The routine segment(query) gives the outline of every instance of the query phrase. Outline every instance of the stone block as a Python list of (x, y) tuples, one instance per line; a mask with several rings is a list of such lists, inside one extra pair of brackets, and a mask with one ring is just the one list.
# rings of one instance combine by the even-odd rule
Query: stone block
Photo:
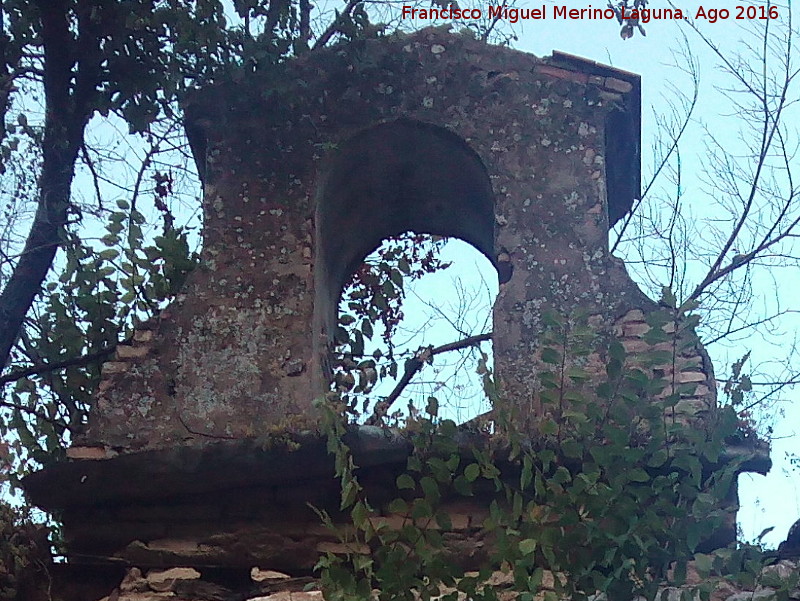
[(118, 454), (115, 451), (101, 447), (79, 446), (68, 447), (66, 453), (68, 458), (76, 460), (97, 460), (113, 458)]
[(652, 328), (646, 323), (635, 322), (624, 324), (622, 330), (624, 336), (629, 337), (633, 337), (640, 338)]
[(149, 590), (149, 587), (147, 579), (143, 577), (141, 570), (137, 567), (133, 567), (128, 569), (119, 587), (120, 592), (143, 592)]
[(728, 597), (726, 601), (774, 601), (776, 598), (776, 590), (769, 588), (761, 588), (754, 591), (746, 591), (738, 592)]
[(607, 89), (625, 94), (630, 92), (633, 86), (630, 82), (611, 77), (606, 77), (604, 83), (604, 87)]
[(248, 597), (245, 601), (323, 601), (324, 597), (322, 591), (302, 591), (298, 592), (282, 591), (270, 595), (253, 597)]
[(290, 579), (291, 577), (287, 574), (281, 572), (270, 570), (265, 570), (258, 567), (253, 567), (250, 571), (250, 577), (252, 581), (257, 582), (274, 581)]
[(392, 515), (370, 517), (369, 520), (374, 527), (386, 527), (392, 530), (399, 530), (411, 519), (406, 516), (397, 514), (390, 514)]
[(118, 359), (128, 360), (133, 359), (138, 359), (146, 357), (150, 352), (150, 347), (146, 345), (139, 346), (123, 345), (119, 345), (116, 349), (116, 355)]
[(709, 405), (707, 400), (699, 398), (687, 398), (681, 400), (675, 404), (674, 409), (677, 413), (688, 416), (693, 416), (709, 411)]
[(124, 362), (116, 361), (110, 361), (103, 364), (102, 369), (102, 373), (104, 376), (112, 374), (118, 374), (127, 372), (129, 368), (128, 364)]
[(147, 330), (135, 329), (133, 336), (133, 341), (140, 343), (146, 343), (152, 341), (154, 337), (154, 332), (151, 330)]
[(316, 550), (321, 553), (348, 554), (348, 553), (369, 554), (370, 550), (368, 545), (361, 543), (355, 543), (351, 544), (323, 541), (316, 544)]
[(471, 515), (467, 514), (450, 514), (450, 518), (453, 530), (466, 530), (470, 527), (471, 521)]
[(160, 592), (166, 592), (171, 590), (176, 581), (183, 580), (192, 580), (199, 579), (201, 575), (198, 571), (190, 567), (178, 567), (165, 570), (153, 570), (149, 571), (146, 577), (147, 584), (153, 591)]
[(634, 309), (629, 311), (622, 317), (620, 321), (624, 323), (641, 322), (645, 322), (645, 316), (643, 311), (639, 309)]
[(201, 546), (197, 541), (165, 538), (150, 541), (146, 546), (149, 551), (165, 552), (183, 556), (190, 557), (201, 553)]
[(705, 373), (698, 371), (691, 370), (687, 371), (681, 372), (676, 375), (676, 380), (681, 383), (685, 383), (704, 382), (709, 378)]
[(638, 354), (643, 353), (649, 351), (652, 347), (646, 342), (640, 339), (626, 339), (621, 342), (627, 354)]

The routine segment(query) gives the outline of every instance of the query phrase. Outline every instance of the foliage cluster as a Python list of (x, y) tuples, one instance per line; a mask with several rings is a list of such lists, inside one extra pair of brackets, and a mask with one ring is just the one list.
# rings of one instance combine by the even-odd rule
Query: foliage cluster
[[(649, 316), (652, 343), (672, 342), (672, 352), (658, 351), (630, 357), (619, 342), (602, 343), (583, 316), (548, 315), (540, 346), (541, 367), (539, 399), (546, 419), (531, 420), (486, 382), (493, 397), (492, 427), (478, 432), (482, 444), (458, 444), (466, 431), (449, 420), (439, 419), (437, 399), (430, 397), (425, 415), (410, 416), (404, 424), (413, 449), (403, 473), (396, 479), (396, 498), (380, 507), (372, 504), (343, 437), (353, 418), (351, 409), (335, 395), (322, 404), (327, 416), (326, 427), (342, 486), (341, 515), (322, 514), (329, 526), (337, 531), (352, 553), (327, 555), (318, 562), (328, 599), (369, 599), (374, 590), (380, 599), (459, 599), (459, 592), (473, 599), (497, 600), (499, 591), (486, 583), (495, 569), (513, 575), (514, 589), (524, 599), (587, 598), (602, 591), (611, 598), (654, 597), (668, 574), (676, 584), (685, 580), (686, 564), (725, 521), (725, 502), (739, 465), (722, 460), (726, 442), (737, 434), (737, 417), (730, 404), (705, 418), (705, 428), (691, 427), (674, 412), (685, 387), (656, 367), (675, 363), (684, 346), (693, 344), (694, 319), (686, 316), (667, 293), (665, 307)], [(443, 533), (452, 529), (447, 503), (465, 497), (478, 499), (489, 508), (480, 528), (484, 539), (492, 541), (490, 555), (478, 571), (467, 573)], [(756, 563), (746, 563), (744, 551), (729, 550), (718, 557), (699, 555), (699, 568), (710, 575), (713, 566), (725, 573), (756, 572)], [(585, 359), (599, 350), (606, 356), (605, 373), (598, 380)], [(380, 518), (388, 514), (403, 517), (400, 529)], [(708, 599), (713, 586), (711, 579), (700, 587), (701, 598)], [(543, 587), (549, 573), (565, 576), (552, 579), (551, 589)], [(674, 324), (670, 335), (662, 326)]]
[(306, 0), (155, 0), (12, 0), (0, 6), (0, 182), (7, 221), (0, 229), (0, 383), (3, 387), (0, 435), (9, 443), (13, 477), (34, 465), (60, 457), (73, 434), (81, 429), (98, 381), (100, 363), (111, 355), (116, 344), (130, 335), (134, 320), (151, 318), (174, 295), (197, 260), (191, 250), (190, 232), (172, 212), (178, 195), (196, 187), (196, 170), (180, 166), (190, 160), (183, 131), (181, 100), (187, 90), (225, 78), (242, 77), (336, 40), (374, 34), (361, 2), (352, 2), (333, 16), (320, 13)]
[(0, 599), (5, 600), (23, 599), (37, 590), (46, 588), (46, 564), (49, 560), (49, 545), (47, 539), (47, 529), (40, 525), (34, 525), (29, 521), (20, 518), (17, 511), (4, 502), (0, 506)]
[[(6, 392), (5, 405), (11, 409), (11, 419), (6, 423), (0, 423), (0, 434), (8, 443), (6, 472), (13, 483), (30, 468), (32, 462), (47, 464), (62, 457), (65, 443), (84, 426), (100, 377), (100, 363), (112, 354), (118, 341), (131, 336), (135, 322), (155, 314), (182, 286), (189, 272), (197, 265), (198, 256), (190, 250), (187, 229), (175, 226), (170, 211), (162, 213), (162, 232), (154, 236), (145, 230), (145, 215), (120, 198), (115, 209), (108, 211), (105, 232), (97, 242), (83, 240), (73, 232), (67, 232), (64, 267), (58, 278), (46, 284), (47, 298), (26, 331), (36, 335), (24, 335), (24, 346), (32, 356), (50, 364), (62, 362), (63, 370), (25, 373), (12, 372), (2, 380), (13, 382)], [(162, 189), (163, 197), (169, 193)]]

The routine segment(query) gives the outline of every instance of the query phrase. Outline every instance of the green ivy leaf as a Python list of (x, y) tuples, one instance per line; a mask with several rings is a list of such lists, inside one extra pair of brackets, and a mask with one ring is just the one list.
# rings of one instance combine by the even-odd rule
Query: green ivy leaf
[(694, 558), (695, 562), (695, 566), (701, 578), (705, 578), (710, 576), (712, 570), (713, 564), (713, 556), (706, 554), (696, 554)]
[(559, 352), (555, 349), (550, 347), (546, 347), (542, 349), (541, 355), (541, 359), (544, 363), (551, 364), (560, 364), (561, 360), (561, 356)]
[(437, 481), (428, 476), (424, 476), (420, 481), (420, 485), (427, 500), (432, 504), (437, 503), (440, 497), (439, 487)]
[(468, 497), (473, 495), (473, 492), (471, 482), (462, 475), (455, 477), (453, 482), (453, 486), (457, 493), (463, 496), (467, 496)]
[(533, 554), (537, 547), (537, 541), (533, 539), (529, 538), (523, 540), (519, 542), (519, 548), (520, 552), (524, 555), (528, 555)]
[(352, 480), (343, 485), (340, 509), (343, 510), (351, 506), (355, 501), (359, 488), (358, 484)]
[(476, 463), (472, 463), (465, 467), (464, 476), (468, 482), (474, 482), (479, 476), (481, 471), (480, 466)]
[(411, 514), (415, 520), (419, 520), (433, 517), (433, 510), (430, 502), (426, 499), (415, 499), (412, 508)]
[(530, 456), (526, 454), (523, 458), (523, 468), (521, 472), (520, 479), (520, 487), (523, 491), (527, 489), (532, 481), (533, 477), (533, 467), (532, 460)]
[(351, 511), (351, 518), (354, 525), (358, 528), (363, 528), (364, 525), (370, 513), (363, 501), (356, 502)]
[(629, 481), (642, 483), (650, 481), (650, 476), (644, 469), (638, 468), (631, 469), (627, 473), (627, 477)]
[(410, 475), (406, 474), (402, 474), (397, 477), (396, 481), (396, 485), (399, 490), (412, 490), (416, 488), (416, 484), (414, 480)]

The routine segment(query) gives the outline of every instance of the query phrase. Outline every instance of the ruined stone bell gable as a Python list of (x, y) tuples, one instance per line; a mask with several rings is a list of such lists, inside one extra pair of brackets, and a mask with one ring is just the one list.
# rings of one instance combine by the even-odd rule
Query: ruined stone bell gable
[[(672, 352), (667, 363), (640, 366), (670, 383), (641, 401), (678, 392), (668, 417), (704, 428), (703, 417), (717, 405), (713, 369), (686, 323), (657, 321), (659, 306), (643, 294), (608, 248), (608, 230), (628, 212), (639, 191), (639, 77), (561, 53), (542, 59), (435, 28), (409, 35), (363, 41), (312, 53), (266, 73), (236, 75), (187, 99), (187, 132), (204, 186), (203, 259), (176, 300), (145, 324), (106, 362), (87, 431), (67, 452), (68, 458), (27, 477), (24, 484), (31, 502), (61, 516), (68, 564), (80, 583), (96, 569), (105, 579), (113, 568), (130, 567), (120, 593), (168, 592), (163, 571), (181, 567), (187, 580), (205, 571), (281, 570), (291, 575), (309, 575), (323, 552), (349, 552), (308, 506), (339, 515), (341, 492), (313, 402), (328, 391), (333, 333), (341, 290), (354, 270), (385, 238), (408, 231), (458, 237), (470, 243), (498, 268), (500, 288), (493, 310), (494, 368), (501, 402), (527, 427), (549, 418), (540, 402), (540, 349), (546, 314), (584, 315), (603, 343), (619, 340), (634, 366), (651, 351)], [(353, 426), (344, 436), (377, 519), (398, 524), (408, 517), (392, 513), (387, 505), (412, 449), (404, 434), (377, 426)], [(441, 508), (451, 518), (445, 551), (467, 571), (487, 563), (493, 546), (484, 529), (493, 493), (449, 500)], [(602, 349), (576, 357), (587, 373), (605, 377), (607, 358)], [(732, 521), (708, 545), (730, 543), (735, 537), (736, 484), (732, 484), (727, 512)], [(465, 427), (458, 433), (459, 450), (469, 454), (484, 434)], [(742, 468), (762, 471), (769, 463), (763, 454)], [(652, 334), (660, 327), (670, 340)]]
[[(205, 187), (203, 260), (178, 299), (153, 322), (145, 324), (104, 370), (104, 379), (84, 443), (124, 451), (163, 447), (178, 443), (254, 437), (272, 432), (314, 430), (316, 419), (311, 401), (327, 390), (329, 354), (340, 292), (355, 267), (385, 238), (409, 230), (463, 238), (494, 262), (510, 262), (511, 279), (503, 281), (494, 308), (494, 364), (504, 397), (526, 411), (537, 385), (531, 358), (541, 331), (540, 316), (548, 308), (567, 314), (579, 308), (593, 316), (597, 330), (620, 333), (632, 341), (645, 330), (629, 325), (655, 308), (608, 251), (608, 228), (628, 211), (639, 190), (639, 77), (560, 53), (544, 60), (434, 28), (419, 33), (334, 48), (291, 63), (277, 73), (259, 74), (198, 91), (187, 104), (187, 129)], [(703, 387), (695, 400), (709, 408), (715, 402), (711, 373), (696, 355), (694, 379)]]

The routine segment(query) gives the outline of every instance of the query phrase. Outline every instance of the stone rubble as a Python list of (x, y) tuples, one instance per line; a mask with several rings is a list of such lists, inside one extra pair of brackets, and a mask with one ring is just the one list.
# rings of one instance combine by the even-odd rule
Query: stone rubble
[[(134, 567), (129, 569), (119, 586), (112, 594), (96, 601), (324, 601), (324, 597), (313, 580), (303, 586), (304, 590), (298, 590), (298, 581), (285, 573), (254, 567), (250, 573), (254, 592), (228, 590), (212, 583), (204, 583), (201, 572), (191, 567), (178, 567), (165, 570), (150, 570), (145, 577), (140, 569)], [(766, 601), (782, 599), (786, 601), (800, 601), (800, 561), (783, 560), (762, 570), (762, 578), (768, 578), (773, 584), (776, 578), (791, 585), (785, 596), (779, 597), (777, 587), (757, 584), (753, 587), (744, 587), (727, 580), (719, 580), (710, 596), (710, 601)], [(690, 563), (687, 575), (687, 582), (683, 587), (665, 586), (657, 596), (660, 601), (681, 601), (685, 592), (702, 583), (702, 579)], [(491, 576), (486, 584), (497, 589), (499, 598), (504, 601), (512, 601), (518, 598), (518, 593), (513, 591), (513, 575), (497, 571)], [(556, 579), (552, 572), (545, 572), (541, 590), (536, 599), (543, 599), (545, 591), (552, 591)], [(442, 588), (442, 596), (452, 592), (456, 589)], [(593, 601), (606, 601), (605, 595), (597, 595)], [(187, 587), (187, 582), (197, 584), (192, 590)], [(696, 593), (691, 599), (699, 601), (700, 595)], [(257, 591), (261, 585), (266, 589)], [(478, 573), (467, 573), (469, 577)], [(634, 601), (645, 601), (640, 597)], [(461, 593), (459, 599), (466, 599)]]

